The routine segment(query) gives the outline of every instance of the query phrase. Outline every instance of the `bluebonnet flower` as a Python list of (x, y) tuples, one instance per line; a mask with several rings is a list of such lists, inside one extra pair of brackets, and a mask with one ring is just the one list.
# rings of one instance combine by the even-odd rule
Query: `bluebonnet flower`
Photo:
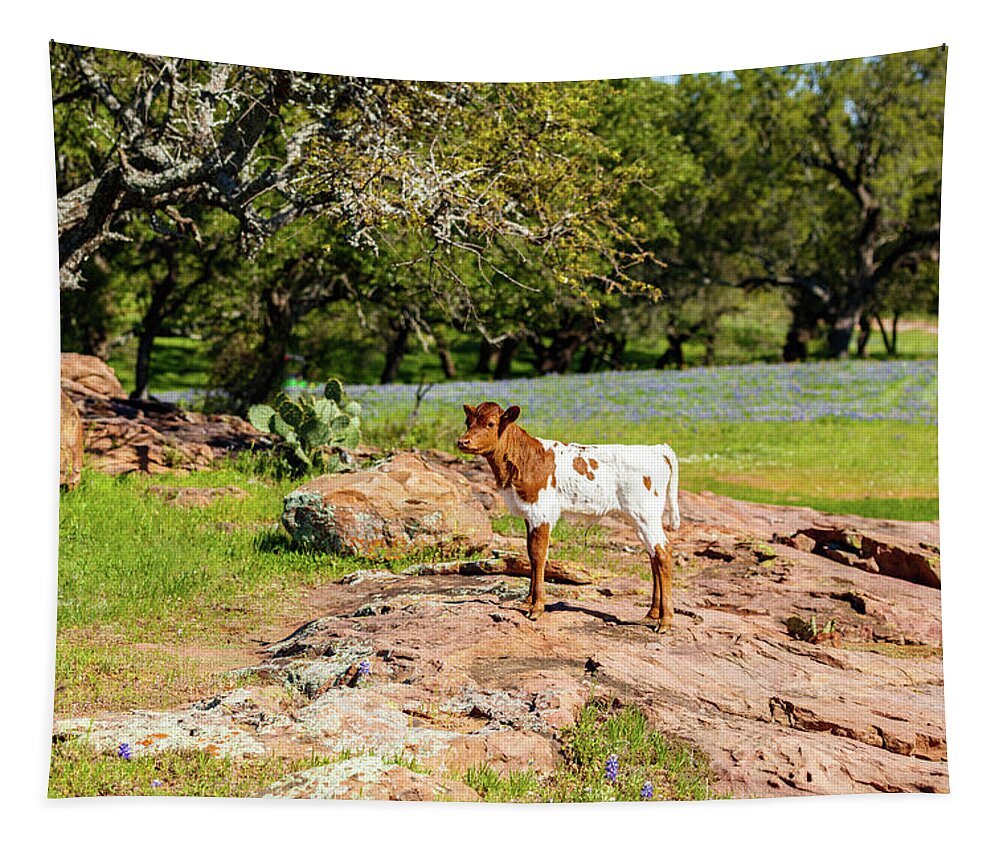
[(151, 786), (154, 788), (158, 788), (163, 786), (163, 781), (158, 779), (155, 779), (151, 781)]
[(124, 742), (119, 745), (118, 752), (118, 756), (126, 760), (130, 760), (132, 756), (131, 749), (128, 743)]
[(653, 785), (651, 781), (646, 781), (643, 786), (640, 792), (640, 797), (644, 800), (648, 800), (652, 799), (653, 795)]
[[(937, 366), (935, 361), (909, 362), (820, 362), (796, 365), (762, 364), (690, 369), (680, 373), (650, 370), (594, 375), (569, 375), (487, 382), (465, 381), (438, 385), (423, 403), (428, 418), (456, 416), (456, 429), (461, 426), (460, 404), (478, 398), (490, 398), (505, 406), (516, 402), (525, 410), (530, 431), (532, 416), (544, 418), (544, 411), (560, 410), (566, 421), (549, 423), (552, 429), (606, 417), (631, 426), (683, 412), (685, 428), (701, 422), (810, 422), (825, 419), (856, 421), (937, 422), (936, 400)], [(406, 416), (416, 388), (410, 385), (356, 386), (347, 387), (349, 395), (363, 400), (366, 420), (385, 421)]]
[(362, 660), (359, 664), (358, 668), (358, 672), (363, 675), (368, 675), (371, 671), (371, 663), (367, 660)]
[(614, 783), (617, 779), (619, 767), (618, 759), (617, 755), (610, 755), (606, 761), (605, 772), (605, 778)]

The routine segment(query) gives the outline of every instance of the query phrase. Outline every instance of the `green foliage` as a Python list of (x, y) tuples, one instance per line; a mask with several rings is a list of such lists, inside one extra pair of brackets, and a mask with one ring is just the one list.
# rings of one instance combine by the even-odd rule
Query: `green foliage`
[(318, 398), (304, 392), (294, 401), (285, 391), (275, 396), (274, 405), (254, 405), (249, 409), (248, 420), (259, 431), (274, 435), (279, 439), (275, 451), (290, 471), (296, 475), (339, 471), (347, 467), (345, 450), (355, 449), (360, 441), (360, 406), (357, 402), (345, 401), (341, 381), (332, 378), (326, 384), (323, 395)]
[[(58, 194), (79, 225), (92, 199), (85, 190), (129, 161), (124, 180), (167, 181), (168, 192), (129, 191), (94, 237), (99, 242), (82, 266), (81, 292), (63, 292), (62, 347), (111, 358), (128, 389), (141, 338), (157, 337), (151, 361), (155, 390), (210, 385), (227, 411), (271, 399), (292, 375), (314, 382), (336, 368), (350, 381), (375, 382), (390, 339), (400, 335), (407, 360), (399, 379), (436, 378), (439, 342), (452, 348), (460, 373), (471, 371), (481, 339), (519, 341), (513, 375), (584, 369), (778, 359), (790, 317), (807, 338), (796, 357), (828, 356), (832, 348), (819, 340), (835, 320), (937, 310), (937, 223), (946, 53), (938, 48), (862, 59), (683, 77), (671, 83), (647, 79), (566, 83), (456, 84), (292, 74), (287, 88), (283, 72), (58, 45), (51, 48)], [(239, 204), (221, 205), (204, 153), (242, 138)], [(768, 287), (780, 307), (763, 321), (754, 287)], [(175, 339), (191, 343), (197, 357), (185, 363)], [(194, 177), (181, 187), (172, 178), (178, 170)], [(144, 103), (141, 115), (113, 104)], [(211, 122), (204, 121), (206, 103), (218, 104)]]

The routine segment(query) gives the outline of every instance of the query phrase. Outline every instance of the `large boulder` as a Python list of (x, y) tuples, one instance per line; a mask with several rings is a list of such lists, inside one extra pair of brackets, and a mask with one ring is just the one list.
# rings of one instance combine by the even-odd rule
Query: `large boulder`
[(64, 485), (70, 490), (80, 482), (83, 461), (84, 435), (82, 420), (76, 407), (66, 393), (61, 391), (60, 416), (60, 485)]
[(75, 353), (61, 353), (61, 382), (64, 389), (87, 395), (97, 396), (103, 398), (124, 397), (126, 394), (113, 369), (97, 357)]
[(338, 554), (393, 556), (425, 548), (435, 548), (451, 551), (479, 550), (488, 547), (493, 539), (490, 518), (463, 476), (448, 476), (436, 470), (414, 453), (403, 453), (377, 469), (345, 474), (326, 475), (311, 481), (286, 496), (282, 520), (285, 527), (297, 542)]

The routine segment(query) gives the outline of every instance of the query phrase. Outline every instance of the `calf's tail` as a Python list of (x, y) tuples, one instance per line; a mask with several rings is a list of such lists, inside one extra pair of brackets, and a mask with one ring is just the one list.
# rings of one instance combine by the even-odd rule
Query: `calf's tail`
[(670, 528), (675, 530), (679, 529), (681, 522), (678, 497), (678, 473), (679, 463), (676, 455), (670, 446), (664, 445), (665, 452), (665, 456), (671, 468), (670, 477), (668, 484), (667, 505), (669, 509), (670, 523)]

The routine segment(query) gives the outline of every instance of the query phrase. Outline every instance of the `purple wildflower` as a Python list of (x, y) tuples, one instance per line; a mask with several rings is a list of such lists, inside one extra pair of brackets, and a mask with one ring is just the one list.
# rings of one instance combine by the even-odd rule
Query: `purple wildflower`
[(644, 800), (648, 800), (652, 799), (653, 795), (653, 785), (651, 781), (646, 781), (643, 786), (640, 792), (640, 797)]
[(359, 664), (358, 668), (358, 672), (363, 675), (371, 674), (371, 663), (367, 660), (362, 660)]
[(151, 786), (154, 788), (158, 788), (163, 786), (163, 781), (158, 779), (155, 779), (151, 781)]
[(131, 749), (127, 742), (124, 742), (119, 745), (118, 752), (118, 756), (126, 760), (130, 760), (132, 756)]
[(618, 759), (617, 755), (612, 755), (607, 758), (605, 769), (605, 778), (614, 783), (617, 779), (619, 767)]

